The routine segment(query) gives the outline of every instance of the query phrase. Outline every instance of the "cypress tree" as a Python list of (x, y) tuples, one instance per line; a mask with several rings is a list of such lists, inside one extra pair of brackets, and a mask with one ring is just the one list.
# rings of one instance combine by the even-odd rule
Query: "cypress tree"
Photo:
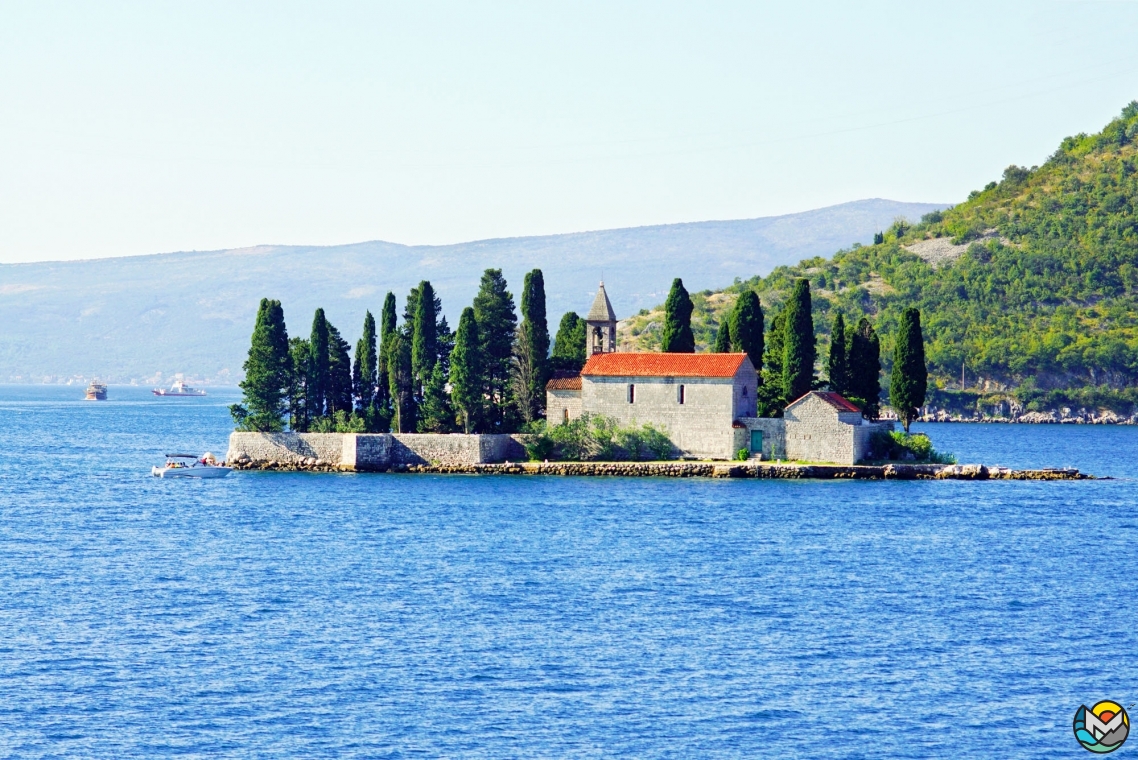
[(397, 328), (396, 299), (392, 292), (387, 292), (381, 313), (379, 349), (377, 355), (377, 401), (380, 407), (390, 408), (390, 398), (388, 376), (386, 360), (389, 350), (390, 341)]
[(783, 384), (788, 402), (794, 401), (812, 389), (814, 381), (814, 365), (816, 358), (816, 346), (813, 326), (811, 297), (808, 280), (799, 278), (795, 282), (793, 292), (785, 307), (784, 338)]
[(412, 337), (418, 307), (419, 297), (419, 286), (411, 288), (405, 302), (405, 307), (403, 316), (404, 328), (407, 332), (408, 337)]
[(850, 333), (849, 354), (850, 390), (854, 401), (862, 407), (863, 415), (869, 419), (877, 419), (880, 412), (880, 347), (878, 338), (869, 321), (864, 316)]
[(562, 316), (552, 350), (551, 366), (554, 370), (577, 372), (582, 369), (586, 360), (586, 348), (587, 326), (585, 322), (576, 312), (571, 311)]
[(423, 401), (419, 409), (417, 427), (419, 432), (426, 433), (447, 433), (453, 430), (455, 417), (446, 390), (447, 377), (444, 375), (442, 363), (437, 361), (433, 367), (431, 373), (423, 390)]
[(318, 308), (315, 313), (309, 343), (310, 353), (307, 401), (308, 401), (308, 420), (310, 425), (326, 414), (326, 397), (330, 383), (329, 370), (329, 334), (328, 325), (323, 308)]
[(362, 337), (357, 342), (355, 350), (354, 359), (351, 363), (351, 373), (350, 382), (351, 394), (355, 404), (355, 410), (361, 413), (366, 407), (361, 404), (361, 398), (359, 394), (362, 386), (362, 378), (361, 371), (363, 364), (363, 342)]
[(413, 376), (410, 338), (401, 331), (396, 331), (389, 342), (387, 361), (389, 381), (389, 392), (392, 399), (393, 412), (392, 429), (396, 432), (403, 433), (414, 432), (416, 428), (416, 417), (415, 400), (412, 390)]
[(349, 415), (353, 410), (352, 390), (353, 388), (350, 358), (350, 344), (344, 340), (336, 328), (328, 322), (328, 381), (325, 400), (327, 417), (341, 411)]
[(295, 432), (307, 432), (309, 426), (308, 383), (311, 373), (311, 348), (308, 340), (301, 338), (294, 338), (289, 341), (290, 374), (289, 397), (289, 429)]
[(727, 353), (731, 351), (731, 340), (730, 315), (725, 314), (717, 329), (714, 350), (715, 353)]
[(763, 365), (764, 341), (764, 316), (758, 296), (750, 289), (739, 295), (729, 319), (729, 329), (731, 350), (746, 353), (755, 367), (757, 373), (761, 373)]
[(772, 318), (771, 326), (765, 346), (765, 353), (763, 361), (762, 383), (758, 390), (759, 414), (765, 417), (779, 417), (788, 400), (784, 385), (784, 375), (783, 371), (786, 315), (785, 308)]
[(534, 403), (527, 416), (541, 416), (544, 408), (545, 396), (545, 387), (549, 374), (549, 362), (550, 342), (546, 311), (546, 299), (543, 274), (540, 269), (535, 269), (525, 275), (521, 303), (522, 323), (524, 330), (526, 358), (532, 371), (529, 383), (529, 394), (534, 399)]
[(906, 308), (903, 314), (895, 343), (890, 382), (890, 402), (902, 422), (906, 434), (924, 402), (927, 390), (927, 372), (919, 310), (915, 308)]
[(435, 294), (430, 281), (422, 281), (417, 289), (414, 307), (412, 329), (412, 363), (415, 388), (420, 395), (427, 384), (438, 357), (437, 344), (438, 331), (437, 316), (435, 309)]
[(844, 395), (850, 394), (849, 348), (847, 342), (846, 327), (843, 315), (839, 312), (835, 317), (831, 333), (831, 340), (828, 359), (828, 385), (831, 391)]
[(480, 355), (480, 342), (475, 314), (470, 306), (462, 311), (455, 337), (455, 344), (451, 355), (450, 370), (451, 398), (463, 431), (469, 433), (477, 429), (481, 416), (481, 409), (483, 398), (483, 384)]
[(436, 295), (436, 312), (440, 315), (437, 324), (436, 336), (437, 364), (442, 366), (443, 377), (449, 377), (449, 370), (450, 354), (453, 349), (454, 341), (454, 333), (450, 331), (446, 318), (441, 313), (441, 301)]
[(376, 328), (374, 317), (368, 310), (364, 317), (363, 333), (357, 344), (355, 359), (353, 366), (353, 380), (357, 402), (357, 410), (361, 416), (367, 415), (375, 404), (378, 366), (377, 355)]
[(263, 431), (280, 431), (283, 427), (282, 418), (287, 410), (290, 370), (288, 338), (280, 302), (263, 298), (259, 305), (247, 360), (242, 364), (246, 376), (240, 384), (243, 391), (243, 404), (230, 406), (231, 413), (241, 429)]
[(482, 276), (479, 290), (474, 299), (473, 308), (478, 330), (484, 387), (488, 406), (486, 410), (488, 426), (486, 432), (503, 432), (509, 425), (509, 415), (511, 405), (509, 382), (514, 335), (517, 323), (513, 298), (500, 269), (487, 269)]
[(691, 326), (691, 319), (693, 304), (680, 278), (675, 278), (665, 304), (665, 322), (662, 334), (662, 351), (670, 353), (693, 353), (695, 349), (695, 341)]

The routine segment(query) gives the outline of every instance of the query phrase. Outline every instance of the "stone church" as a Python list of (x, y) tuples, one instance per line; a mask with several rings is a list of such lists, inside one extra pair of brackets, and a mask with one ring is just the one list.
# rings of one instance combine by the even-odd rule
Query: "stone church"
[(617, 319), (602, 282), (586, 319), (588, 360), (579, 375), (554, 377), (547, 383), (547, 425), (564, 424), (586, 413), (614, 418), (621, 425), (652, 423), (665, 431), (682, 457), (698, 459), (732, 459), (743, 448), (753, 458), (852, 464), (867, 457), (872, 433), (893, 428), (892, 422), (868, 422), (857, 407), (837, 393), (812, 391), (788, 405), (782, 418), (757, 418), (757, 370), (745, 353), (669, 353), (617, 352)]

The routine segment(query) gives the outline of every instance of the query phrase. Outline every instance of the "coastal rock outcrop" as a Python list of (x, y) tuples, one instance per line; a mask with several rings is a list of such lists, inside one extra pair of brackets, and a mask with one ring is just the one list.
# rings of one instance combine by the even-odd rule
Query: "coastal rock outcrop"
[(1022, 407), (1005, 407), (1006, 413), (990, 414), (982, 414), (978, 412), (970, 416), (953, 413), (943, 409), (931, 408), (917, 419), (922, 422), (1016, 423), (1027, 424), (1077, 424), (1100, 425), (1138, 425), (1138, 411), (1126, 417), (1112, 410), (1062, 407), (1045, 411), (1023, 411)]

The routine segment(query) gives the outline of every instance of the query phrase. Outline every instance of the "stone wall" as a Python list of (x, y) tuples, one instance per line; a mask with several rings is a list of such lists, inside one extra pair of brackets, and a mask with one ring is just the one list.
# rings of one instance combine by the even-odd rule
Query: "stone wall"
[(402, 434), (392, 434), (392, 439), (390, 464), (477, 463), (481, 461), (481, 451), (477, 435)]
[(332, 433), (267, 433), (235, 432), (230, 435), (229, 449), (225, 460), (232, 462), (245, 458), (257, 462), (278, 462), (288, 464), (320, 463), (335, 466), (343, 462), (344, 434)]
[(525, 440), (531, 436), (519, 434), (508, 435), (502, 434), (480, 435), (480, 456), (483, 463), (511, 461), (509, 462), (525, 461), (528, 457), (525, 447)]
[(896, 428), (892, 421), (881, 421), (874, 423), (863, 420), (861, 425), (855, 429), (855, 441), (854, 441), (856, 461), (861, 461), (870, 457), (872, 453), (871, 438), (876, 432), (891, 432)]
[(570, 422), (580, 417), (582, 412), (581, 390), (568, 390), (558, 389), (556, 390), (547, 390), (546, 416), (547, 424), (552, 425), (563, 424), (567, 418)]
[(391, 458), (392, 436), (384, 434), (338, 434), (343, 436), (343, 453), (339, 465), (345, 469), (361, 471), (383, 470), (389, 466)]
[(737, 430), (738, 434), (736, 450), (743, 448), (750, 448), (750, 432), (757, 429), (763, 433), (761, 459), (768, 461), (779, 459), (786, 459), (785, 422), (780, 418), (766, 418), (746, 417), (739, 420), (743, 427)]
[(267, 433), (233, 432), (230, 437), (229, 450), (226, 457), (227, 462), (255, 466), (273, 463), (298, 467), (328, 467), (354, 471), (384, 470), (397, 465), (474, 464), (526, 459), (523, 437), (507, 435), (423, 434)]

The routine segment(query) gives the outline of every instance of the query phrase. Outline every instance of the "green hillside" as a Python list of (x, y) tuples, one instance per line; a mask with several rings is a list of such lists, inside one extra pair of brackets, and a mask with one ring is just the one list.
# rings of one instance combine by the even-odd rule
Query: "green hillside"
[[(898, 221), (873, 245), (839, 251), (831, 258), (813, 258), (731, 286), (720, 293), (705, 292), (696, 297), (695, 329), (702, 347), (711, 344), (721, 314), (745, 287), (757, 291), (769, 319), (781, 305), (793, 279), (806, 276), (811, 282), (822, 357), (835, 311), (850, 317), (869, 314), (883, 340), (883, 360), (891, 356), (892, 336), (904, 307), (914, 305), (922, 310), (930, 372), (941, 389), (959, 389), (963, 362), (969, 390), (994, 394), (1013, 392), (1032, 406), (1066, 402), (1117, 408), (1133, 406), (1138, 375), (1138, 211), (1138, 103), (1134, 102), (1098, 134), (1068, 137), (1043, 165), (1027, 169), (1014, 166), (955, 208), (926, 215), (915, 227)], [(659, 318), (653, 312), (641, 312), (624, 327), (624, 345), (650, 347)]]

